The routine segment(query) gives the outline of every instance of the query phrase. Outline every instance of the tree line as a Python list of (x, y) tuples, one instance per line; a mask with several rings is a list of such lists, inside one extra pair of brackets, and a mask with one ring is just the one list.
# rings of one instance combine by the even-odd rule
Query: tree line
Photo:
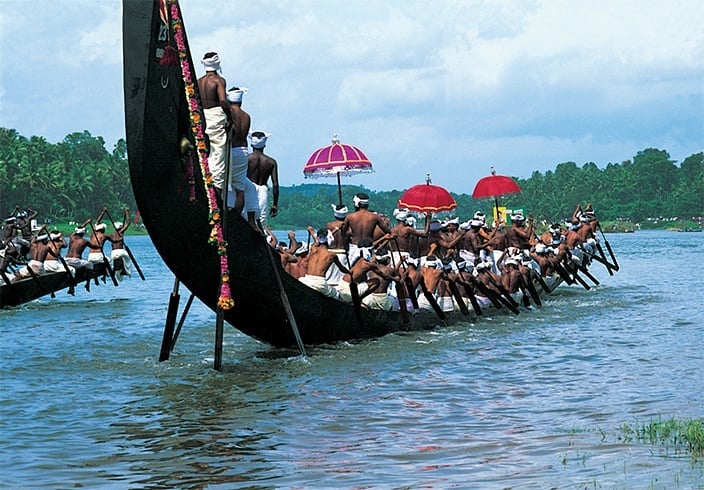
[[(570, 217), (577, 203), (592, 203), (602, 221), (628, 220), (642, 222), (650, 217), (677, 217), (688, 220), (704, 215), (704, 152), (692, 154), (678, 165), (665, 150), (649, 148), (637, 153), (632, 160), (609, 164), (602, 169), (592, 162), (579, 166), (574, 162), (565, 162), (544, 173), (535, 171), (528, 179), (517, 179), (523, 193), (500, 198), (500, 204), (510, 209), (519, 208), (541, 220), (555, 221)], [(16, 130), (0, 128), (0, 214), (7, 215), (17, 205), (38, 210), (42, 217), (59, 221), (74, 220), (81, 221), (96, 214), (104, 204), (113, 209), (137, 210), (131, 187), (125, 140), (120, 138), (111, 152), (107, 151), (103, 137), (94, 137), (87, 131), (69, 134), (60, 143), (52, 144), (42, 137), (23, 138)], [(336, 184), (306, 184), (280, 187), (279, 215), (271, 221), (271, 226), (282, 228), (304, 228), (311, 224), (318, 227), (333, 219), (331, 204), (338, 202)], [(404, 190), (372, 191), (360, 186), (342, 185), (343, 199), (351, 208), (352, 197), (359, 191), (370, 195), (372, 209), (391, 215)], [(475, 200), (468, 194), (453, 194), (458, 204), (457, 216), (468, 220), (475, 211), (480, 210), (490, 215), (493, 200)]]

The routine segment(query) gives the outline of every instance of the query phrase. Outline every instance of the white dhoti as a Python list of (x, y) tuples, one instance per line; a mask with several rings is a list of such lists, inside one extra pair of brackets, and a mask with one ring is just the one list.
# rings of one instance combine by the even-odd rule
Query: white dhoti
[(45, 274), (44, 263), (33, 259), (28, 262), (28, 265), (20, 269), (15, 276), (15, 279), (20, 278), (27, 278), (33, 276), (29, 269), (37, 275)]
[(87, 269), (92, 270), (94, 266), (93, 262), (79, 258), (68, 257), (64, 259), (68, 265), (74, 267), (75, 269), (79, 269), (83, 268)]
[(307, 274), (299, 279), (299, 281), (311, 288), (327, 296), (334, 298), (339, 299), (339, 294), (337, 290), (329, 286), (323, 276), (316, 276)]
[(230, 185), (229, 190), (238, 190), (242, 191), (246, 190), (245, 185), (246, 185), (248, 165), (248, 151), (247, 147), (231, 147), (230, 164)]
[(442, 311), (446, 312), (450, 312), (454, 311), (455, 307), (455, 304), (452, 296), (443, 296), (439, 298), (438, 299), (438, 304), (442, 310)]
[(419, 309), (432, 310), (433, 310), (433, 308), (431, 304), (428, 300), (425, 294), (420, 294), (417, 300)]
[(100, 252), (90, 252), (88, 255), (88, 261), (94, 263), (102, 263), (103, 261), (104, 255)]
[(226, 160), (225, 147), (227, 143), (227, 130), (226, 132), (227, 118), (222, 106), (211, 107), (203, 110), (206, 122), (206, 130), (210, 143), (210, 150), (208, 158), (208, 163), (209, 169), (213, 177), (213, 182), (216, 187), (220, 189), (224, 189), (225, 170)]
[(121, 269), (115, 269), (115, 275), (118, 280), (122, 280), (123, 276), (131, 276), (132, 270), (132, 263), (131, 259), (129, 255), (125, 249), (113, 249), (111, 252), (111, 259), (114, 264), (116, 259), (122, 259), (122, 263), (123, 265)]
[(262, 185), (254, 184), (257, 192), (258, 203), (259, 213), (259, 219), (263, 226), (265, 225), (267, 220), (270, 208), (269, 205), (269, 189), (267, 185)]
[[(349, 282), (341, 280), (337, 286), (336, 290), (337, 289), (340, 299), (347, 302), (352, 302), (352, 296)], [(363, 283), (357, 284), (358, 292), (361, 295), (367, 291), (369, 287), (367, 283)]]
[(470, 264), (474, 265), (476, 262), (477, 255), (470, 251), (465, 249), (461, 249), (459, 252), (460, 257), (468, 264)]
[(381, 293), (373, 293), (364, 297), (362, 300), (362, 303), (371, 309), (378, 309), (386, 311), (390, 311), (393, 306), (393, 301), (392, 297), (385, 292)]
[[(50, 259), (44, 261), (44, 268), (45, 272), (49, 273), (58, 272), (66, 272), (66, 268), (64, 266), (59, 260), (54, 260)], [(69, 266), (68, 268), (71, 275), (75, 277), (75, 268)]]

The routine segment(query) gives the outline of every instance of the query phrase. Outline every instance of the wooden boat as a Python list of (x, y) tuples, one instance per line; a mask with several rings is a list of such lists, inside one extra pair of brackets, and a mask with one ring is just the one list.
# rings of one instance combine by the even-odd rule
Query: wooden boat
[[(105, 279), (107, 272), (103, 263), (97, 263), (92, 270), (83, 268), (77, 269), (75, 277), (70, 279), (66, 272), (57, 272), (39, 275), (14, 282), (8, 284), (4, 282), (0, 286), (0, 308), (18, 306), (48, 295), (53, 295), (60, 291), (69, 289), (73, 283), (77, 289), (81, 284), (100, 278)], [(117, 262), (116, 266), (120, 269), (121, 265)]]
[[(211, 223), (208, 191), (200, 165), (188, 165), (192, 154), (184, 151), (186, 139), (192, 147), (199, 148), (192, 120), (204, 120), (199, 107), (192, 111), (185, 90), (197, 91), (196, 76), (177, 2), (170, 0), (139, 2), (123, 0), (124, 87), (128, 157), (133, 189), (142, 218), (156, 249), (170, 270), (197, 298), (214, 311), (218, 308), (222, 261), (217, 248), (208, 242), (214, 227)], [(295, 346), (297, 342), (287, 309), (288, 302), (304, 344), (318, 344), (377, 337), (396, 331), (430, 329), (442, 323), (434, 311), (421, 310), (404, 323), (400, 312), (363, 309), (322, 295), (285, 273), (278, 258), (259, 233), (252, 229), (241, 216), (229, 210), (225, 215), (229, 286), (234, 307), (223, 311), (225, 320), (240, 331), (263, 342), (282, 347)], [(447, 313), (446, 323), (466, 318), (460, 312)], [(180, 55), (179, 62), (174, 62), (173, 53)]]

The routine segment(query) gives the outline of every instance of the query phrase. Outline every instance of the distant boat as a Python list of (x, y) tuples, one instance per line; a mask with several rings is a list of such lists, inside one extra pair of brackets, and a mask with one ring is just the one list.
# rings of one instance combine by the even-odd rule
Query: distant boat
[[(99, 278), (105, 278), (107, 273), (104, 263), (97, 263), (92, 270), (83, 268), (76, 269), (75, 277), (70, 278), (66, 272), (59, 272), (47, 273), (23, 279), (16, 282), (4, 283), (0, 286), (0, 308), (18, 306), (45, 296), (53, 296), (60, 291), (67, 290), (73, 285), (77, 290), (88, 281), (95, 281)], [(117, 268), (122, 266), (117, 262)], [(116, 260), (121, 262), (121, 258)]]

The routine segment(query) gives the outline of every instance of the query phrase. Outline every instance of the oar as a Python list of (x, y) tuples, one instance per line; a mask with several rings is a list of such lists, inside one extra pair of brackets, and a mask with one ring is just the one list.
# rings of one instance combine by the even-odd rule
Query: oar
[(406, 302), (405, 286), (399, 281), (395, 281), (396, 292), (399, 303), (399, 307), (402, 320), (403, 324), (409, 324), (410, 320)]
[[(344, 248), (347, 261), (347, 266), (349, 271), (350, 277), (350, 292), (352, 299), (353, 307), (357, 323), (361, 328), (363, 325), (363, 318), (361, 312), (361, 300), (357, 284), (354, 280), (354, 276), (352, 270), (352, 263), (350, 262), (348, 250)], [(309, 234), (309, 241), (310, 239), (310, 232)]]
[(179, 286), (180, 282), (178, 278), (174, 278), (174, 285), (169, 297), (169, 302), (160, 352), (159, 362), (161, 362), (169, 359), (172, 348), (174, 327), (176, 319), (178, 307), (180, 301)]
[(0, 270), (0, 274), (2, 277), (5, 284), (5, 285), (9, 286), (10, 289), (14, 291), (15, 290), (15, 286), (11, 281), (4, 270)]
[(600, 283), (589, 271), (586, 266), (582, 265), (577, 268), (586, 276), (596, 285), (600, 285)]
[[(532, 281), (531, 277), (524, 277), (522, 274), (521, 277), (525, 286), (534, 302), (538, 307), (542, 307), (542, 302), (540, 296), (537, 291)], [(529, 268), (529, 276), (531, 276), (530, 271), (535, 271), (531, 268)]]
[(422, 291), (428, 302), (438, 317), (443, 323), (446, 318), (445, 314), (440, 307), (432, 293), (430, 292), (424, 282), (423, 278), (421, 278), (420, 283)]
[[(404, 280), (408, 292), (413, 306), (416, 311), (419, 307), (415, 290), (416, 289), (413, 285), (412, 280), (409, 276), (406, 276)], [(398, 252), (400, 257), (401, 251), (396, 237), (392, 238), (396, 246)], [(403, 258), (401, 258), (401, 263), (407, 272), (408, 268)]]
[[(297, 343), (300, 351), (303, 357), (307, 357), (304, 346), (296, 321), (291, 308), (288, 296), (283, 286), (282, 280), (278, 268), (280, 265), (280, 259), (277, 267), (277, 261), (274, 257), (271, 246), (266, 242), (264, 245), (267, 251), (272, 267), (273, 272), (279, 289), (280, 297)], [(261, 223), (261, 221), (257, 221), (263, 234), (264, 232)]]
[(575, 265), (569, 262), (570, 259), (566, 259), (565, 264), (565, 269), (573, 275), (571, 276), (585, 288), (585, 289), (590, 290), (591, 288), (579, 275)]
[(464, 301), (464, 299), (461, 295), (456, 283), (450, 277), (446, 275), (445, 279), (447, 280), (449, 284), (450, 290), (462, 313), (465, 316), (469, 315), (469, 311)]
[(609, 242), (606, 237), (601, 227), (600, 223), (597, 223), (597, 227), (601, 233), (610, 256), (613, 262), (612, 264), (609, 264), (612, 269), (619, 272), (620, 267), (618, 264), (617, 260)]
[(57, 258), (65, 269), (69, 286), (68, 294), (73, 295), (75, 291), (76, 282), (70, 271), (69, 267), (64, 258), (60, 255), (60, 251), (57, 251)]
[[(144, 281), (146, 280), (144, 275), (130, 248), (124, 240), (124, 234), (123, 237), (123, 243), (126, 251), (137, 271), (140, 278)], [(106, 213), (112, 224), (115, 228), (114, 221), (109, 212), (106, 209)]]
[(475, 294), (470, 288), (467, 282), (457, 280), (463, 286), (472, 306), (474, 311), (477, 316), (482, 316), (482, 311)]
[[(117, 281), (113, 270), (111, 266), (109, 261), (106, 256), (103, 249), (104, 243), (104, 239), (100, 244), (100, 251), (103, 258), (103, 263), (115, 287), (119, 286)], [(94, 236), (96, 232), (94, 225), (90, 222), (91, 229)]]
[(550, 294), (552, 291), (545, 282), (541, 274), (534, 269), (530, 268), (530, 273), (537, 281), (538, 282), (545, 293)]

